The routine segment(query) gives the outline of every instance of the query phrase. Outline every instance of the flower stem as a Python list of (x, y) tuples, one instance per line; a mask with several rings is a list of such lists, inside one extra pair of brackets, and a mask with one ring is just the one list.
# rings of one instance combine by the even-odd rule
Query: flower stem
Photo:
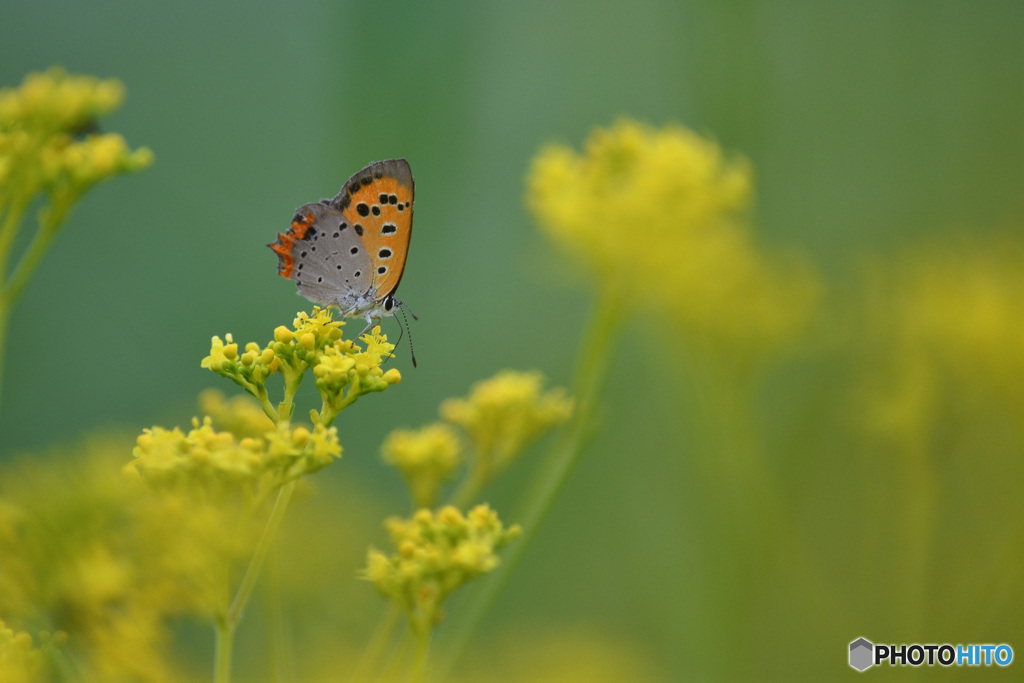
[(429, 652), (430, 638), (430, 629), (423, 629), (422, 631), (418, 629), (415, 635), (413, 655), (409, 673), (409, 679), (410, 683), (420, 683), (425, 680)]
[(624, 313), (623, 301), (612, 286), (603, 291), (590, 321), (576, 369), (573, 390), (576, 406), (573, 416), (559, 435), (526, 497), (522, 512), (517, 518), (523, 529), (522, 536), (506, 550), (502, 563), (493, 571), (481, 579), (452, 623), (452, 629), (447, 635), (445, 648), (435, 672), (438, 680), (446, 680), (483, 616), (527, 546), (582, 453), (594, 435), (594, 416), (606, 385), (612, 354)]
[(10, 276), (7, 278), (7, 257), (26, 207), (26, 203), (12, 203), (0, 227), (0, 389), (2, 389), (7, 325), (12, 309), (65, 218), (70, 207), (70, 203), (54, 206), (45, 213), (35, 234)]
[(356, 681), (373, 680), (372, 676), (380, 666), (380, 660), (392, 638), (395, 630), (403, 614), (401, 609), (397, 604), (391, 603), (386, 613), (380, 618), (360, 661), (352, 675), (351, 680)]
[(217, 619), (216, 629), (215, 664), (214, 679), (215, 683), (229, 683), (231, 679), (231, 665), (235, 626), (228, 623), (226, 618)]
[(226, 683), (230, 682), (231, 660), (235, 631), (254, 589), (262, 567), (279, 529), (289, 502), (297, 483), (297, 479), (290, 481), (282, 486), (255, 551), (227, 613), (217, 624), (217, 641), (215, 671), (215, 683)]

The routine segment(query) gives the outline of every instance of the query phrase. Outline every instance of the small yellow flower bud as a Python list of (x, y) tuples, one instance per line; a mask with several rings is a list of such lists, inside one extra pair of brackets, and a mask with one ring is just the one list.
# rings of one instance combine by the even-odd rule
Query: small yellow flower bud
[(253, 365), (256, 359), (255, 354), (249, 351), (244, 352), (241, 357), (241, 364), (247, 367)]
[(308, 429), (300, 427), (293, 430), (292, 435), (293, 443), (300, 448), (304, 447), (309, 440), (311, 435)]
[(438, 522), (448, 526), (453, 526), (458, 524), (462, 520), (462, 516), (458, 509), (453, 506), (449, 505), (443, 508), (438, 512), (437, 517)]
[(260, 352), (260, 362), (269, 365), (274, 361), (276, 357), (274, 351), (269, 347)]
[(305, 332), (299, 339), (299, 344), (304, 348), (311, 351), (315, 348), (316, 336), (311, 332)]
[(393, 385), (398, 383), (402, 380), (401, 374), (397, 368), (392, 368), (383, 373), (382, 379), (389, 385)]
[(294, 339), (294, 335), (290, 329), (284, 326), (279, 326), (274, 331), (274, 340), (281, 343), (289, 343)]
[(414, 519), (417, 524), (424, 526), (429, 525), (433, 521), (433, 517), (430, 510), (426, 509), (419, 509), (414, 515)]

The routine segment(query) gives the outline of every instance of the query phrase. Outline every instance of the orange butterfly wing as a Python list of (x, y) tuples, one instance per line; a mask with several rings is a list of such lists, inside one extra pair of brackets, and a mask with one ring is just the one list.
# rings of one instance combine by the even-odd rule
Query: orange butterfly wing
[(372, 285), (375, 290), (378, 301), (395, 292), (403, 275), (411, 236), (414, 195), (414, 183), (409, 164), (403, 159), (393, 159), (372, 163), (349, 179), (331, 202), (332, 207), (339, 209), (360, 237), (371, 262), (373, 276)]

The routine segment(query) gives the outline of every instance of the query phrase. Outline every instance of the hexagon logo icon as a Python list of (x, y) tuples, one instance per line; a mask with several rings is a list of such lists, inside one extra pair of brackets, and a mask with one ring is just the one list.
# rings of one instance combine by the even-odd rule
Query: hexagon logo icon
[(857, 670), (862, 672), (873, 665), (873, 644), (865, 638), (861, 637), (849, 644), (849, 665)]

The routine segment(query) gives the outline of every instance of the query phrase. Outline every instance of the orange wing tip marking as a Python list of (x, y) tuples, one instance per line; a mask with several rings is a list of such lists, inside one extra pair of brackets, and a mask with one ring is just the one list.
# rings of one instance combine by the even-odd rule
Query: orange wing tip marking
[(292, 274), (294, 266), (294, 261), (291, 253), (294, 242), (292, 238), (288, 235), (279, 233), (277, 242), (266, 245), (270, 248), (277, 254), (279, 259), (278, 270), (278, 274), (286, 278), (290, 278)]

